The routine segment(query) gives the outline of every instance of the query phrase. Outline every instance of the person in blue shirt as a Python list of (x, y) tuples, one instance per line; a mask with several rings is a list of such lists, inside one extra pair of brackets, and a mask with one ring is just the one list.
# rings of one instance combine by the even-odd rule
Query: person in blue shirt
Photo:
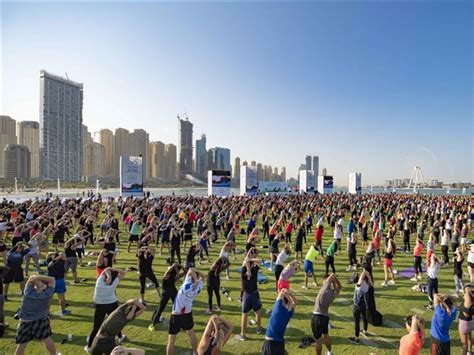
[(285, 347), (284, 334), (290, 320), (294, 313), (296, 306), (296, 299), (294, 295), (292, 295), (290, 291), (286, 289), (282, 289), (279, 293), (271, 314), (265, 335), (265, 339), (262, 348), (261, 355), (285, 355)]
[(251, 235), (250, 234), (256, 226), (256, 223), (255, 218), (252, 214), (252, 217), (249, 219), (247, 227), (247, 236)]
[(431, 336), (431, 355), (450, 355), (450, 342), (449, 329), (456, 317), (457, 311), (455, 303), (452, 298), (448, 296), (444, 296), (440, 294), (436, 294), (434, 297), (434, 314), (432, 319), (430, 332)]
[(352, 234), (355, 230), (355, 224), (353, 216), (351, 216), (348, 222), (347, 229), (347, 237), (346, 235), (347, 242), (346, 246), (348, 247), (351, 237)]

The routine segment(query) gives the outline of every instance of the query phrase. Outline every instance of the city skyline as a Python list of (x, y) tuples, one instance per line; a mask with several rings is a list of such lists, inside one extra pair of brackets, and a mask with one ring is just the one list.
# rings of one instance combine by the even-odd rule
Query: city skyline
[[(150, 139), (177, 143), (176, 113), (187, 111), (193, 123), (195, 138), (205, 132), (208, 147), (229, 147), (233, 158), (263, 161), (272, 166), (287, 166), (288, 177), (297, 176), (298, 166), (308, 153), (320, 156), (319, 165), (328, 169), (338, 185), (346, 185), (349, 171), (361, 171), (365, 184), (382, 184), (386, 180), (410, 175), (399, 168), (404, 156), (421, 145), (434, 152), (438, 161), (437, 179), (444, 181), (473, 181), (473, 137), (471, 97), (472, 75), (472, 34), (469, 16), (472, 3), (444, 4), (295, 4), (291, 7), (284, 4), (173, 4), (22, 4), (4, 3), (3, 8), (3, 34), (2, 115), (8, 115), (17, 121), (38, 120), (39, 94), (37, 80), (38, 70), (43, 69), (59, 74), (67, 72), (72, 79), (84, 84), (84, 105), (83, 122), (91, 131), (141, 128), (149, 133)], [(55, 31), (57, 27), (83, 15), (91, 15), (74, 29)], [(181, 15), (183, 25), (178, 29), (171, 24)], [(128, 25), (129, 34), (118, 27), (122, 20)], [(92, 42), (86, 34), (95, 31), (98, 35)], [(49, 41), (44, 48), (38, 45), (46, 35)], [(212, 34), (217, 28), (222, 28), (224, 37)], [(98, 54), (92, 60), (78, 52)], [(223, 24), (231, 20), (231, 11), (235, 25), (227, 27)], [(338, 46), (329, 45), (331, 38), (337, 39)], [(378, 38), (377, 30), (386, 32), (383, 38)], [(302, 20), (315, 16), (311, 24)], [(264, 12), (261, 23), (254, 22)], [(74, 40), (72, 44), (64, 40), (69, 36)], [(393, 13), (401, 16), (398, 24)], [(150, 40), (156, 37), (156, 49)], [(124, 67), (122, 58), (129, 57)], [(126, 15), (132, 10), (135, 17)], [(101, 30), (93, 23), (101, 23)]]

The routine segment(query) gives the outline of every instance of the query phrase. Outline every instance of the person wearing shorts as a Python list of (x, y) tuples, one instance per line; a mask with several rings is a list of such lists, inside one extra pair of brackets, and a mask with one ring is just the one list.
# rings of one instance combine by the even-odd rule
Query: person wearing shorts
[(259, 267), (262, 259), (251, 258), (250, 256), (254, 255), (255, 249), (251, 247), (244, 260), (241, 273), (242, 287), (242, 300), (241, 307), (242, 305), (241, 332), (237, 337), (240, 340), (246, 340), (248, 313), (252, 310), (254, 311), (256, 316), (257, 334), (261, 334), (263, 330), (261, 326), (261, 314), (262, 302), (261, 304), (258, 288), (258, 280), (257, 282)]
[(59, 315), (62, 316), (72, 313), (68, 310), (66, 310), (66, 300), (65, 295), (67, 291), (65, 281), (65, 263), (66, 257), (64, 253), (49, 253), (46, 260), (48, 264), (48, 276), (55, 278), (55, 286), (54, 293), (57, 294), (61, 310)]
[(24, 257), (29, 253), (29, 250), (23, 242), (19, 242), (11, 249), (9, 254), (7, 258), (7, 270), (4, 276), (4, 288), (5, 300), (8, 300), (8, 296), (9, 284), (13, 282), (19, 283), (21, 292), (23, 293), (25, 286), (25, 280), (22, 265)]
[(474, 291), (471, 284), (464, 287), (464, 299), (460, 305), (459, 312), (458, 329), (462, 346), (462, 354), (468, 354), (472, 353), (472, 341), (471, 334), (474, 327), (473, 315), (474, 313)]
[(168, 355), (172, 355), (174, 352), (174, 348), (177, 334), (182, 330), (186, 331), (190, 340), (193, 353), (197, 353), (197, 339), (193, 329), (194, 325), (192, 311), (192, 307), (195, 299), (202, 290), (203, 286), (203, 281), (205, 277), (203, 273), (192, 268), (190, 268), (180, 289), (179, 290), (172, 307), (172, 313), (169, 324), (169, 334), (166, 353)]
[(27, 344), (34, 339), (43, 341), (49, 354), (53, 355), (56, 354), (55, 344), (51, 338), (52, 332), (48, 315), (49, 304), (54, 291), (55, 283), (54, 278), (45, 276), (38, 276), (34, 275), (29, 278), (27, 282), (19, 314), (19, 323), (17, 329), (16, 342), (17, 346), (15, 354), (24, 355)]
[(431, 338), (431, 355), (450, 355), (450, 343), (449, 328), (456, 318), (457, 310), (452, 299), (449, 297), (438, 294), (434, 295), (434, 312), (431, 324), (430, 332)]
[(284, 289), (279, 292), (279, 293), (269, 320), (261, 353), (263, 355), (285, 355), (285, 345), (284, 334), (287, 328), (289, 322), (294, 313), (296, 306), (296, 298), (288, 290)]
[(311, 276), (312, 277), (314, 281), (313, 285), (317, 287), (317, 281), (316, 277), (314, 273), (314, 267), (313, 263), (315, 262), (317, 255), (317, 247), (314, 243), (310, 248), (306, 254), (304, 262), (304, 274), (305, 272), (304, 283), (303, 288), (306, 289), (308, 288), (308, 280)]

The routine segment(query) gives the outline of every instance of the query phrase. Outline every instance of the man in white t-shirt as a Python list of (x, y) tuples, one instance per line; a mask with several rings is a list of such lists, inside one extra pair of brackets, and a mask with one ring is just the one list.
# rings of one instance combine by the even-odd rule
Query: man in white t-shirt
[(193, 329), (194, 325), (192, 310), (193, 303), (198, 294), (200, 293), (203, 287), (204, 274), (203, 273), (192, 268), (190, 268), (180, 289), (179, 290), (172, 307), (172, 313), (169, 325), (169, 335), (167, 347), (167, 355), (172, 355), (174, 352), (174, 347), (177, 334), (182, 330), (186, 331), (190, 339), (193, 354), (197, 354), (197, 340)]

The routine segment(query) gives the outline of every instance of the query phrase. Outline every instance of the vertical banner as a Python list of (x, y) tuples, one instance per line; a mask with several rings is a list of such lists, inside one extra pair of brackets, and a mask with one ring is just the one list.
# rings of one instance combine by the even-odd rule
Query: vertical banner
[(315, 193), (315, 188), (316, 184), (315, 182), (314, 171), (310, 170), (301, 170), (299, 176), (299, 192), (302, 193)]
[(219, 197), (225, 196), (229, 196), (230, 194), (231, 176), (231, 172), (226, 170), (208, 170), (208, 195), (221, 196)]
[(120, 156), (120, 188), (121, 196), (143, 196), (143, 172), (142, 157), (126, 156)]
[(333, 176), (323, 175), (322, 175), (318, 177), (318, 192), (322, 194), (328, 194), (332, 193), (333, 189)]
[(249, 196), (257, 194), (259, 185), (257, 179), (257, 171), (256, 167), (248, 166), (241, 166), (240, 173), (241, 171), (240, 182), (240, 195), (247, 195)]
[(362, 190), (361, 183), (361, 173), (350, 173), (349, 176), (349, 193), (354, 194), (361, 194)]

